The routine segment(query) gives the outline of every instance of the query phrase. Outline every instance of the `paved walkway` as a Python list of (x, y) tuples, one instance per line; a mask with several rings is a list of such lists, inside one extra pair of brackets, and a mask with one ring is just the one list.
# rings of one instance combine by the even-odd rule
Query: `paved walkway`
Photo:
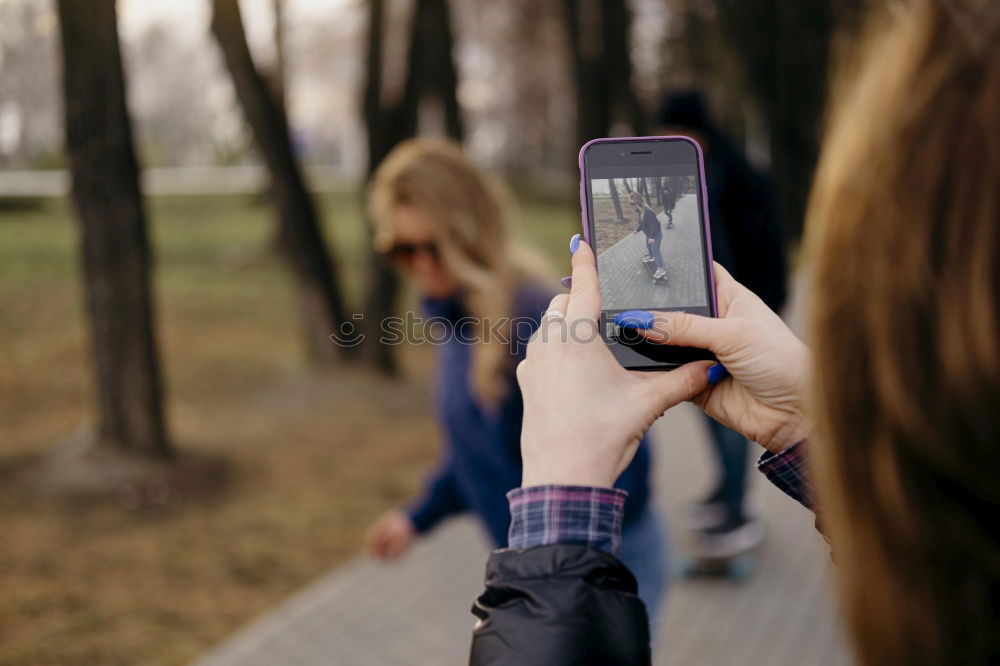
[(663, 231), (661, 251), (668, 280), (666, 284), (654, 284), (640, 259), (647, 254), (645, 234), (639, 233), (629, 234), (600, 254), (598, 261), (603, 304), (607, 310), (639, 308), (665, 308), (704, 305), (705, 291), (705, 280), (701, 246), (697, 200), (694, 195), (684, 195), (677, 201), (673, 214), (674, 228), (666, 230), (667, 216), (661, 213), (659, 217)]
[[(468, 610), (479, 591), (487, 550), (477, 526), (469, 519), (455, 519), (433, 533), (396, 565), (379, 565), (360, 557), (325, 575), (197, 660), (194, 666), (226, 666), (324, 665), (350, 666), (455, 665), (467, 663), (472, 617)], [(852, 663), (840, 631), (829, 587), (830, 562), (826, 544), (813, 529), (812, 514), (785, 497), (752, 471), (751, 506), (767, 525), (768, 535), (751, 578), (743, 583), (724, 580), (674, 580), (661, 618), (654, 661), (657, 666), (755, 664), (774, 666), (846, 666)], [(699, 412), (688, 404), (671, 409), (654, 427), (656, 500), (668, 515), (705, 490), (712, 473), (704, 423)]]

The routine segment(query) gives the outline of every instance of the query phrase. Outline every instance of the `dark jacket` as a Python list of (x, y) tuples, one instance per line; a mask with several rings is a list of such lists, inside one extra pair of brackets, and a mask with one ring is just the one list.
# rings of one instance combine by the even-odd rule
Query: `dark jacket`
[(648, 239), (655, 239), (662, 237), (662, 230), (660, 222), (655, 213), (652, 209), (645, 207), (642, 211), (637, 213), (638, 230), (642, 231)]
[[(442, 327), (434, 335), (439, 342), (434, 402), (445, 440), (440, 462), (428, 480), (424, 493), (406, 510), (418, 533), (426, 532), (451, 515), (471, 510), (481, 520), (495, 546), (506, 547), (510, 516), (506, 493), (521, 484), (520, 436), (523, 405), (514, 374), (516, 362), (524, 357), (524, 347), (537, 325), (553, 294), (539, 287), (525, 286), (516, 295), (513, 308), (517, 323), (509, 381), (511, 389), (494, 409), (483, 408), (472, 392), (470, 383), (471, 355), (475, 332), (458, 297), (424, 301), (424, 312)], [(643, 512), (649, 495), (650, 454), (648, 442), (645, 437), (633, 461), (615, 485), (629, 492), (623, 521), (626, 525)]]
[(667, 93), (662, 101), (659, 120), (661, 126), (694, 130), (702, 135), (705, 152), (705, 172), (714, 259), (728, 270), (734, 278), (759, 296), (772, 310), (779, 311), (786, 298), (786, 264), (783, 232), (771, 183), (768, 177), (754, 168), (744, 156), (712, 121), (702, 95), (697, 90), (678, 90)]
[(501, 550), (493, 552), (487, 564), (485, 592), (475, 601), (472, 611), (478, 619), (474, 629), (470, 660), (470, 666), (648, 666), (651, 661), (649, 625), (645, 606), (636, 594), (637, 584), (629, 570), (610, 554), (582, 545), (559, 544), (520, 550)]

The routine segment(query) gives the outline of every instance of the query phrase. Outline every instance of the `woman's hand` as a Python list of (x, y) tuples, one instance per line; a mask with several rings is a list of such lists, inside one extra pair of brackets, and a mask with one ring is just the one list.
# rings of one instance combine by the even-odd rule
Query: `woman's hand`
[[(647, 373), (626, 371), (611, 353), (598, 332), (600, 293), (593, 252), (586, 243), (581, 242), (574, 256), (571, 294), (556, 295), (527, 349), (526, 359), (516, 369), (523, 396), (524, 410), (521, 442), (523, 465), (522, 486), (554, 484), (611, 487), (633, 457), (641, 436), (666, 409), (707, 390), (709, 362), (690, 363), (670, 372)], [(553, 316), (553, 312), (564, 313), (564, 318)]]
[(692, 398), (708, 415), (771, 451), (778, 452), (809, 435), (810, 428), (803, 412), (803, 401), (810, 365), (808, 348), (790, 331), (783, 321), (754, 294), (733, 279), (723, 267), (715, 263), (715, 271), (718, 305), (718, 319), (679, 312), (657, 313), (653, 327), (643, 333), (650, 341), (709, 349), (732, 375)]
[(401, 511), (394, 509), (385, 513), (370, 526), (365, 536), (365, 550), (369, 555), (384, 560), (389, 560), (401, 556), (410, 548), (416, 536), (415, 528), (409, 518)]

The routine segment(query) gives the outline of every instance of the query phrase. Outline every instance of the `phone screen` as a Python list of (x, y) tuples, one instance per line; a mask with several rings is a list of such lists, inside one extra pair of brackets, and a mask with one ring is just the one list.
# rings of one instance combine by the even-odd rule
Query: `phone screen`
[[(603, 332), (608, 343), (620, 342), (620, 331), (611, 321), (616, 313), (633, 309), (662, 311), (681, 310), (713, 317), (715, 313), (711, 276), (711, 256), (706, 217), (702, 199), (702, 172), (699, 152), (691, 139), (675, 137), (600, 141), (589, 145), (583, 155), (583, 177), (586, 193), (588, 236), (595, 252), (604, 312)], [(618, 356), (628, 367), (648, 367), (662, 364), (673, 365), (690, 360), (692, 355), (705, 358), (710, 356), (676, 348), (643, 350), (645, 346), (628, 345)]]

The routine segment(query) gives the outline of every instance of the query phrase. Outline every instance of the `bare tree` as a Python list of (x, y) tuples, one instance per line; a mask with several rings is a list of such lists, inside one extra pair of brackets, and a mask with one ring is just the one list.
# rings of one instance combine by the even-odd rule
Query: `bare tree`
[(629, 17), (624, 0), (565, 0), (564, 6), (577, 93), (577, 137), (580, 145), (594, 138), (607, 135), (613, 123), (622, 111), (635, 134), (644, 134), (648, 128), (645, 114), (634, 91), (628, 34)]
[(137, 163), (127, 105), (114, 0), (59, 0), (57, 5), (61, 33), (66, 142), (73, 185), (72, 196), (80, 224), (85, 286), (97, 380), (99, 443), (148, 457), (167, 458), (173, 453), (164, 425), (162, 389), (154, 330), (154, 311), (150, 289), (150, 252)]
[(806, 202), (819, 152), (820, 124), (826, 101), (831, 47), (840, 21), (850, 21), (858, 12), (863, 0), (826, 0), (814, 2), (772, 2), (768, 0), (719, 0), (718, 4), (722, 33), (743, 65), (749, 88), (761, 107), (769, 127), (772, 171), (786, 229), (793, 238), (801, 235)]
[(621, 206), (619, 195), (613, 179), (609, 177), (608, 182), (611, 195), (616, 214), (616, 219), (620, 221), (624, 219)]
[[(369, 17), (366, 59), (367, 77), (363, 100), (363, 111), (368, 133), (368, 180), (388, 153), (400, 142), (416, 134), (421, 100), (430, 95), (437, 97), (444, 109), (445, 130), (448, 136), (460, 142), (463, 137), (463, 125), (457, 97), (457, 74), (453, 58), (453, 41), (449, 9), (446, 0), (417, 0), (411, 21), (406, 75), (401, 96), (394, 103), (386, 101), (382, 81), (385, 21), (383, 0), (369, 0)], [(365, 310), (369, 322), (379, 322), (393, 313), (398, 289), (398, 278), (382, 257), (373, 251), (370, 256), (368, 290)], [(366, 355), (373, 365), (383, 372), (392, 373), (397, 370), (391, 347), (380, 343), (379, 336), (368, 334)]]
[(279, 245), (290, 263), (298, 286), (307, 348), (312, 358), (328, 360), (334, 357), (336, 348), (345, 356), (352, 350), (348, 347), (336, 347), (328, 337), (347, 322), (345, 306), (336, 276), (334, 261), (329, 253), (323, 236), (315, 203), (307, 189), (301, 169), (293, 151), (287, 118), (270, 86), (256, 68), (247, 44), (238, 0), (213, 0), (212, 30), (221, 49), (243, 111), (253, 133), (256, 146), (265, 161), (270, 177), (270, 191), (277, 208), (280, 239)]
[(286, 58), (285, 35), (285, 0), (271, 0), (273, 19), (273, 37), (275, 52), (275, 57), (271, 69), (269, 78), (273, 87), (278, 105), (287, 111), (286, 106)]

